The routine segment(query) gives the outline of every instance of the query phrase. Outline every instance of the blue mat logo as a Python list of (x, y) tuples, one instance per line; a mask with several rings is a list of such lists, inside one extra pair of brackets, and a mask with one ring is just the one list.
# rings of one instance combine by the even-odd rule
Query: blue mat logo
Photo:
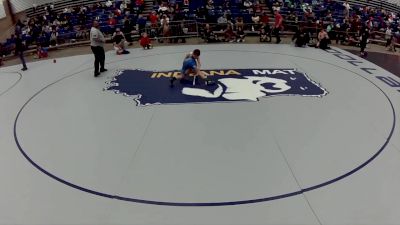
[(186, 80), (183, 82), (176, 81), (173, 88), (169, 87), (169, 79), (173, 76), (179, 75), (179, 71), (158, 72), (137, 70), (120, 70), (112, 80), (108, 81), (105, 90), (113, 91), (128, 96), (132, 96), (139, 106), (158, 104), (206, 103), (212, 102), (257, 101), (262, 97), (279, 96), (306, 96), (321, 97), (327, 94), (327, 91), (315, 82), (310, 79), (306, 74), (299, 72), (294, 69), (228, 69), (226, 70), (204, 70), (211, 80), (215, 81), (215, 85), (210, 86), (206, 86), (200, 78), (196, 78), (196, 83), (194, 86), (192, 80)]

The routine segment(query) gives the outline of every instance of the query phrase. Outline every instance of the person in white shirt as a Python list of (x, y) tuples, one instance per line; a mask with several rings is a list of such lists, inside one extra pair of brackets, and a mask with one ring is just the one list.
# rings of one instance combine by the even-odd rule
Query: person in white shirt
[(347, 0), (343, 3), (344, 9), (344, 14), (345, 18), (349, 17), (350, 6), (348, 2), (347, 1)]
[(108, 6), (108, 8), (112, 6), (113, 4), (111, 0), (108, 0), (105, 4), (107, 8)]
[[(108, 70), (104, 68), (105, 60), (105, 54), (103, 46), (104, 46), (105, 40), (103, 33), (99, 30), (99, 23), (98, 21), (94, 21), (92, 27), (90, 31), (90, 35), (91, 49), (95, 57), (94, 68), (95, 66), (94, 75), (95, 77), (99, 76), (101, 71), (102, 72), (106, 72)], [(100, 66), (100, 71), (99, 69)]]

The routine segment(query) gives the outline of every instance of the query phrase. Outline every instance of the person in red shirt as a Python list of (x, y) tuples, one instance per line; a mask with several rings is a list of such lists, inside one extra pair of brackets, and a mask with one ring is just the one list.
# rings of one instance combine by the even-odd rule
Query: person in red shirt
[(142, 35), (142, 36), (139, 42), (140, 44), (143, 48), (144, 49), (148, 48), (147, 49), (153, 48), (152, 47), (151, 41), (150, 39), (147, 34), (147, 33), (144, 32)]
[(269, 24), (269, 18), (266, 12), (263, 12), (262, 17), (261, 15), (260, 22), (261, 24), (266, 23), (264, 24)]
[(115, 25), (116, 25), (117, 22), (115, 18), (114, 17), (110, 17), (108, 21), (108, 25), (114, 26)]
[(151, 23), (151, 27), (153, 28), (157, 28), (158, 24), (158, 19), (159, 19), (155, 11), (153, 11), (149, 16), (149, 20)]
[(280, 36), (280, 30), (282, 29), (283, 25), (283, 18), (281, 14), (280, 14), (278, 10), (275, 10), (275, 18), (274, 31), (276, 38), (276, 42), (278, 45), (281, 41)]

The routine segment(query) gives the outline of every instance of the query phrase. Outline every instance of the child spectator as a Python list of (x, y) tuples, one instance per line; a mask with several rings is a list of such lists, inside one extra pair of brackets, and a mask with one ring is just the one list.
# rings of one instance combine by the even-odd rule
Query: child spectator
[(43, 58), (47, 58), (48, 56), (48, 52), (47, 48), (42, 47), (39, 43), (37, 46), (36, 52), (36, 56), (33, 58), (39, 59)]
[(151, 41), (146, 32), (145, 31), (142, 35), (142, 37), (141, 37), (139, 42), (140, 44), (143, 48), (144, 49), (149, 49), (153, 47), (151, 43)]

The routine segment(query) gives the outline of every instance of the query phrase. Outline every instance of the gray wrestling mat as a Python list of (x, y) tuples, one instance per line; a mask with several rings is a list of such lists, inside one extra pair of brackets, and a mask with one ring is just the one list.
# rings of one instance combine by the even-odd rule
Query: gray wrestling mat
[[(31, 63), (28, 71), (20, 75), (18, 66), (2, 68), (0, 74), (0, 137), (1, 155), (0, 224), (378, 224), (395, 224), (399, 222), (400, 200), (400, 135), (398, 127), (400, 104), (400, 79), (370, 62), (337, 48), (326, 51), (312, 48), (297, 48), (287, 45), (227, 44), (213, 45), (157, 47), (151, 50), (132, 49), (130, 55), (118, 56), (111, 52), (107, 53), (106, 60), (109, 71), (98, 78), (92, 76), (93, 55), (87, 55), (58, 59), (56, 64), (49, 60)], [(194, 87), (190, 80), (169, 88), (168, 81), (181, 67), (184, 55), (196, 48), (201, 49), (202, 68), (217, 85), (205, 86), (200, 79)]]

